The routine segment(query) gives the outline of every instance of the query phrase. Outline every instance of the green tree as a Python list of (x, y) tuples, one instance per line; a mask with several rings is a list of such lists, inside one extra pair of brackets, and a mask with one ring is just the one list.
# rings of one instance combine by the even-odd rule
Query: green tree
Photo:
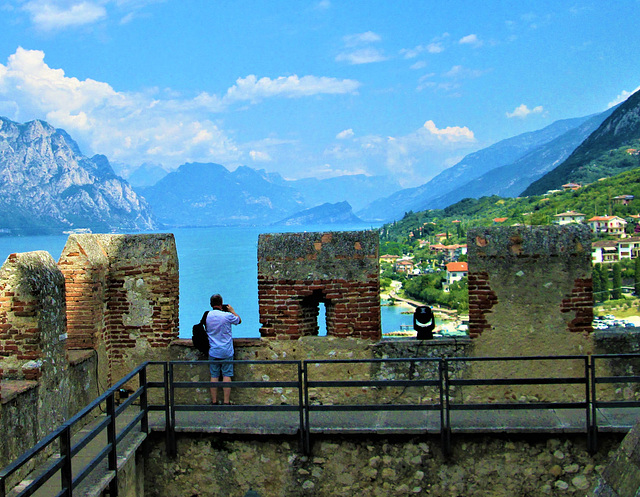
[(596, 264), (592, 270), (592, 282), (594, 301), (602, 301), (602, 293), (603, 289), (602, 286), (601, 271), (602, 272), (600, 264)]
[[(597, 301), (603, 301), (608, 300), (609, 296), (609, 291), (608, 271), (602, 264), (597, 263), (594, 268), (595, 271), (594, 276), (594, 294)], [(598, 287), (597, 294), (595, 288)], [(597, 282), (595, 281), (597, 278)]]
[(621, 267), (619, 263), (614, 263), (612, 271), (612, 289), (611, 293), (612, 299), (616, 300), (622, 298), (622, 286)]
[(637, 255), (635, 259), (635, 272), (634, 279), (635, 293), (636, 295), (640, 295), (640, 255)]

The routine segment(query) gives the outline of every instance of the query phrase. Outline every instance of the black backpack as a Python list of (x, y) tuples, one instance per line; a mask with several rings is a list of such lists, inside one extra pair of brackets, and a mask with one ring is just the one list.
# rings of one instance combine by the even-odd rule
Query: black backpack
[(206, 326), (205, 324), (208, 311), (205, 311), (200, 322), (193, 326), (192, 331), (192, 341), (195, 348), (201, 353), (208, 356), (210, 347), (209, 340), (206, 330)]

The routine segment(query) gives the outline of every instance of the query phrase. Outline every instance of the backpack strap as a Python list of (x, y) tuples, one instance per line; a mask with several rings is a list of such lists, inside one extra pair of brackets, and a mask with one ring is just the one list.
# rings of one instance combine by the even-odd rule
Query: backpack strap
[(209, 312), (210, 311), (205, 311), (201, 319), (200, 324), (202, 324), (206, 332), (206, 319)]

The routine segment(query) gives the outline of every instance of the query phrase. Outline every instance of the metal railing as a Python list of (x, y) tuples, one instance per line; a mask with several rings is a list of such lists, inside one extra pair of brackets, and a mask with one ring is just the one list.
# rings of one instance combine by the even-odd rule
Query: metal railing
[[(71, 497), (75, 489), (105, 460), (109, 491), (116, 496), (118, 483), (117, 470), (117, 446), (139, 424), (141, 433), (148, 433), (147, 380), (146, 382), (147, 362), (132, 371), (112, 387), (10, 464), (0, 471), (0, 497), (6, 497), (7, 493), (6, 482), (23, 467), (39, 456), (53, 451), (54, 455), (40, 468), (36, 477), (17, 492), (17, 496), (24, 497), (32, 495), (57, 474), (60, 474), (60, 490), (55, 493), (55, 497)], [(75, 468), (77, 475), (73, 476), (73, 458), (91, 442), (102, 434), (106, 434), (106, 442), (94, 457), (82, 468)], [(104, 415), (99, 422), (78, 440), (72, 444), (72, 432), (92, 421), (92, 411), (105, 405)], [(116, 396), (120, 389), (137, 376), (140, 387), (132, 393), (125, 402), (116, 406)], [(122, 428), (117, 430), (117, 417), (130, 407), (135, 401), (139, 402), (139, 412)]]
[[(167, 453), (176, 455), (177, 419), (181, 413), (205, 411), (276, 412), (297, 412), (297, 434), (301, 450), (307, 454), (311, 452), (311, 434), (316, 429), (314, 415), (325, 412), (392, 411), (435, 412), (439, 422), (432, 434), (439, 432), (444, 454), (451, 453), (451, 434), (456, 428), (452, 415), (457, 412), (533, 410), (569, 410), (583, 416), (583, 426), (591, 451), (597, 450), (598, 421), (597, 410), (601, 408), (623, 409), (640, 406), (640, 394), (624, 396), (614, 391), (616, 399), (604, 398), (606, 385), (640, 383), (640, 375), (632, 373), (633, 368), (640, 371), (640, 354), (615, 355), (528, 357), (477, 357), (280, 361), (232, 361), (235, 366), (278, 366), (287, 372), (284, 379), (255, 381), (235, 381), (215, 386), (236, 389), (265, 389), (288, 388), (297, 392), (296, 402), (269, 405), (257, 402), (237, 405), (212, 405), (180, 400), (176, 392), (211, 388), (211, 381), (194, 381), (182, 368), (204, 368), (210, 361), (145, 362), (73, 417), (0, 472), (0, 497), (7, 497), (6, 481), (22, 468), (48, 451), (55, 452), (27, 485), (16, 493), (17, 497), (33, 495), (40, 487), (59, 473), (61, 486), (55, 497), (71, 497), (75, 488), (100, 466), (108, 474), (110, 495), (116, 496), (118, 477), (117, 458), (119, 444), (139, 425), (139, 436), (145, 438), (149, 431), (149, 413), (161, 411), (165, 419), (158, 422), (158, 429), (166, 432)], [(580, 393), (564, 399), (552, 401), (537, 399), (471, 402), (463, 400), (461, 390), (469, 395), (470, 389), (528, 385), (547, 385), (566, 386)], [(555, 377), (552, 366), (541, 367), (545, 374), (509, 377), (478, 377), (482, 364), (497, 363), (499, 373), (506, 373), (507, 365), (522, 361), (545, 364), (573, 362), (573, 374)], [(106, 433), (106, 441), (93, 459), (82, 468), (73, 468), (73, 457), (101, 434)], [(71, 434), (84, 425), (89, 414), (101, 405), (107, 406), (104, 414), (90, 431), (73, 444)], [(121, 404), (117, 405), (116, 392), (136, 378), (140, 386)], [(138, 410), (119, 431), (116, 418), (137, 402)], [(149, 366), (162, 366), (161, 381), (147, 381)], [(161, 402), (151, 405), (147, 399), (151, 388), (162, 389)], [(415, 387), (433, 392), (426, 402), (413, 389), (411, 395), (404, 393)], [(323, 402), (319, 391), (329, 392), (326, 398), (340, 397), (344, 402)], [(598, 374), (605, 362), (609, 360), (610, 375)], [(344, 394), (353, 389), (359, 390), (359, 396)], [(419, 427), (427, 435), (427, 425)]]
[(273, 366), (291, 366), (295, 375), (293, 380), (234, 381), (229, 383), (217, 383), (215, 387), (240, 389), (263, 388), (293, 388), (297, 390), (298, 401), (297, 405), (276, 405), (254, 404), (229, 405), (189, 404), (176, 404), (176, 390), (183, 389), (211, 388), (213, 384), (209, 381), (175, 381), (176, 368), (185, 367), (191, 368), (195, 365), (202, 364), (218, 363), (223, 361), (174, 361), (169, 363), (167, 380), (169, 403), (169, 421), (167, 425), (168, 441), (168, 453), (174, 456), (176, 452), (176, 412), (212, 411), (279, 412), (286, 412), (297, 411), (299, 415), (299, 441), (301, 448), (304, 448), (304, 416), (302, 363), (298, 361), (288, 361), (245, 360), (241, 361), (231, 361), (236, 366), (268, 365)]
[[(446, 360), (444, 365), (445, 389), (444, 395), (445, 403), (444, 409), (446, 413), (443, 438), (446, 453), (450, 452), (452, 427), (451, 414), (456, 411), (488, 411), (542, 410), (559, 409), (579, 410), (584, 412), (584, 429), (588, 439), (588, 446), (592, 446), (591, 438), (592, 434), (592, 415), (589, 384), (589, 356), (532, 356), (528, 357), (486, 357), (452, 358)], [(522, 386), (525, 385), (583, 385), (583, 400), (573, 401), (544, 401), (539, 399), (532, 401), (528, 400), (515, 402), (498, 402), (496, 398), (491, 402), (478, 402), (474, 403), (452, 402), (450, 392), (451, 387), (498, 386)], [(472, 366), (479, 363), (499, 362), (503, 366), (517, 361), (538, 362), (550, 363), (559, 361), (564, 363), (577, 361), (581, 364), (582, 375), (578, 376), (535, 376), (508, 378), (450, 378), (448, 372), (449, 365), (463, 362)], [(554, 372), (553, 368), (547, 367), (548, 372)]]
[[(303, 370), (306, 381), (304, 386), (305, 402), (305, 442), (304, 447), (305, 453), (309, 453), (311, 449), (311, 443), (310, 439), (312, 428), (310, 417), (312, 412), (365, 411), (439, 411), (441, 426), (444, 425), (444, 383), (443, 368), (444, 360), (437, 358), (397, 358), (393, 359), (334, 360), (307, 360), (303, 362)], [(411, 387), (436, 387), (439, 393), (439, 401), (435, 403), (427, 403), (413, 402), (399, 403), (391, 402), (387, 399), (371, 403), (352, 403), (327, 405), (311, 401), (309, 394), (311, 389), (351, 389), (355, 388), (366, 389), (383, 389), (401, 387), (405, 389)], [(400, 365), (409, 364), (409, 371), (406, 375), (406, 379), (382, 379), (378, 373), (378, 379), (334, 380), (314, 379), (311, 366), (342, 365), (357, 365), (360, 364), (369, 364), (374, 367), (386, 364)], [(432, 366), (431, 372), (436, 372), (435, 378), (420, 379), (413, 376), (420, 364)]]

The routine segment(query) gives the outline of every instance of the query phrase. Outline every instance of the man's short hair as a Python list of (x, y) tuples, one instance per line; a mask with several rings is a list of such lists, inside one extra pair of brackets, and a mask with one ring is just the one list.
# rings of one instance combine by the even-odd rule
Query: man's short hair
[(215, 294), (210, 297), (210, 305), (213, 309), (213, 307), (222, 306), (223, 302), (223, 297), (219, 294)]

